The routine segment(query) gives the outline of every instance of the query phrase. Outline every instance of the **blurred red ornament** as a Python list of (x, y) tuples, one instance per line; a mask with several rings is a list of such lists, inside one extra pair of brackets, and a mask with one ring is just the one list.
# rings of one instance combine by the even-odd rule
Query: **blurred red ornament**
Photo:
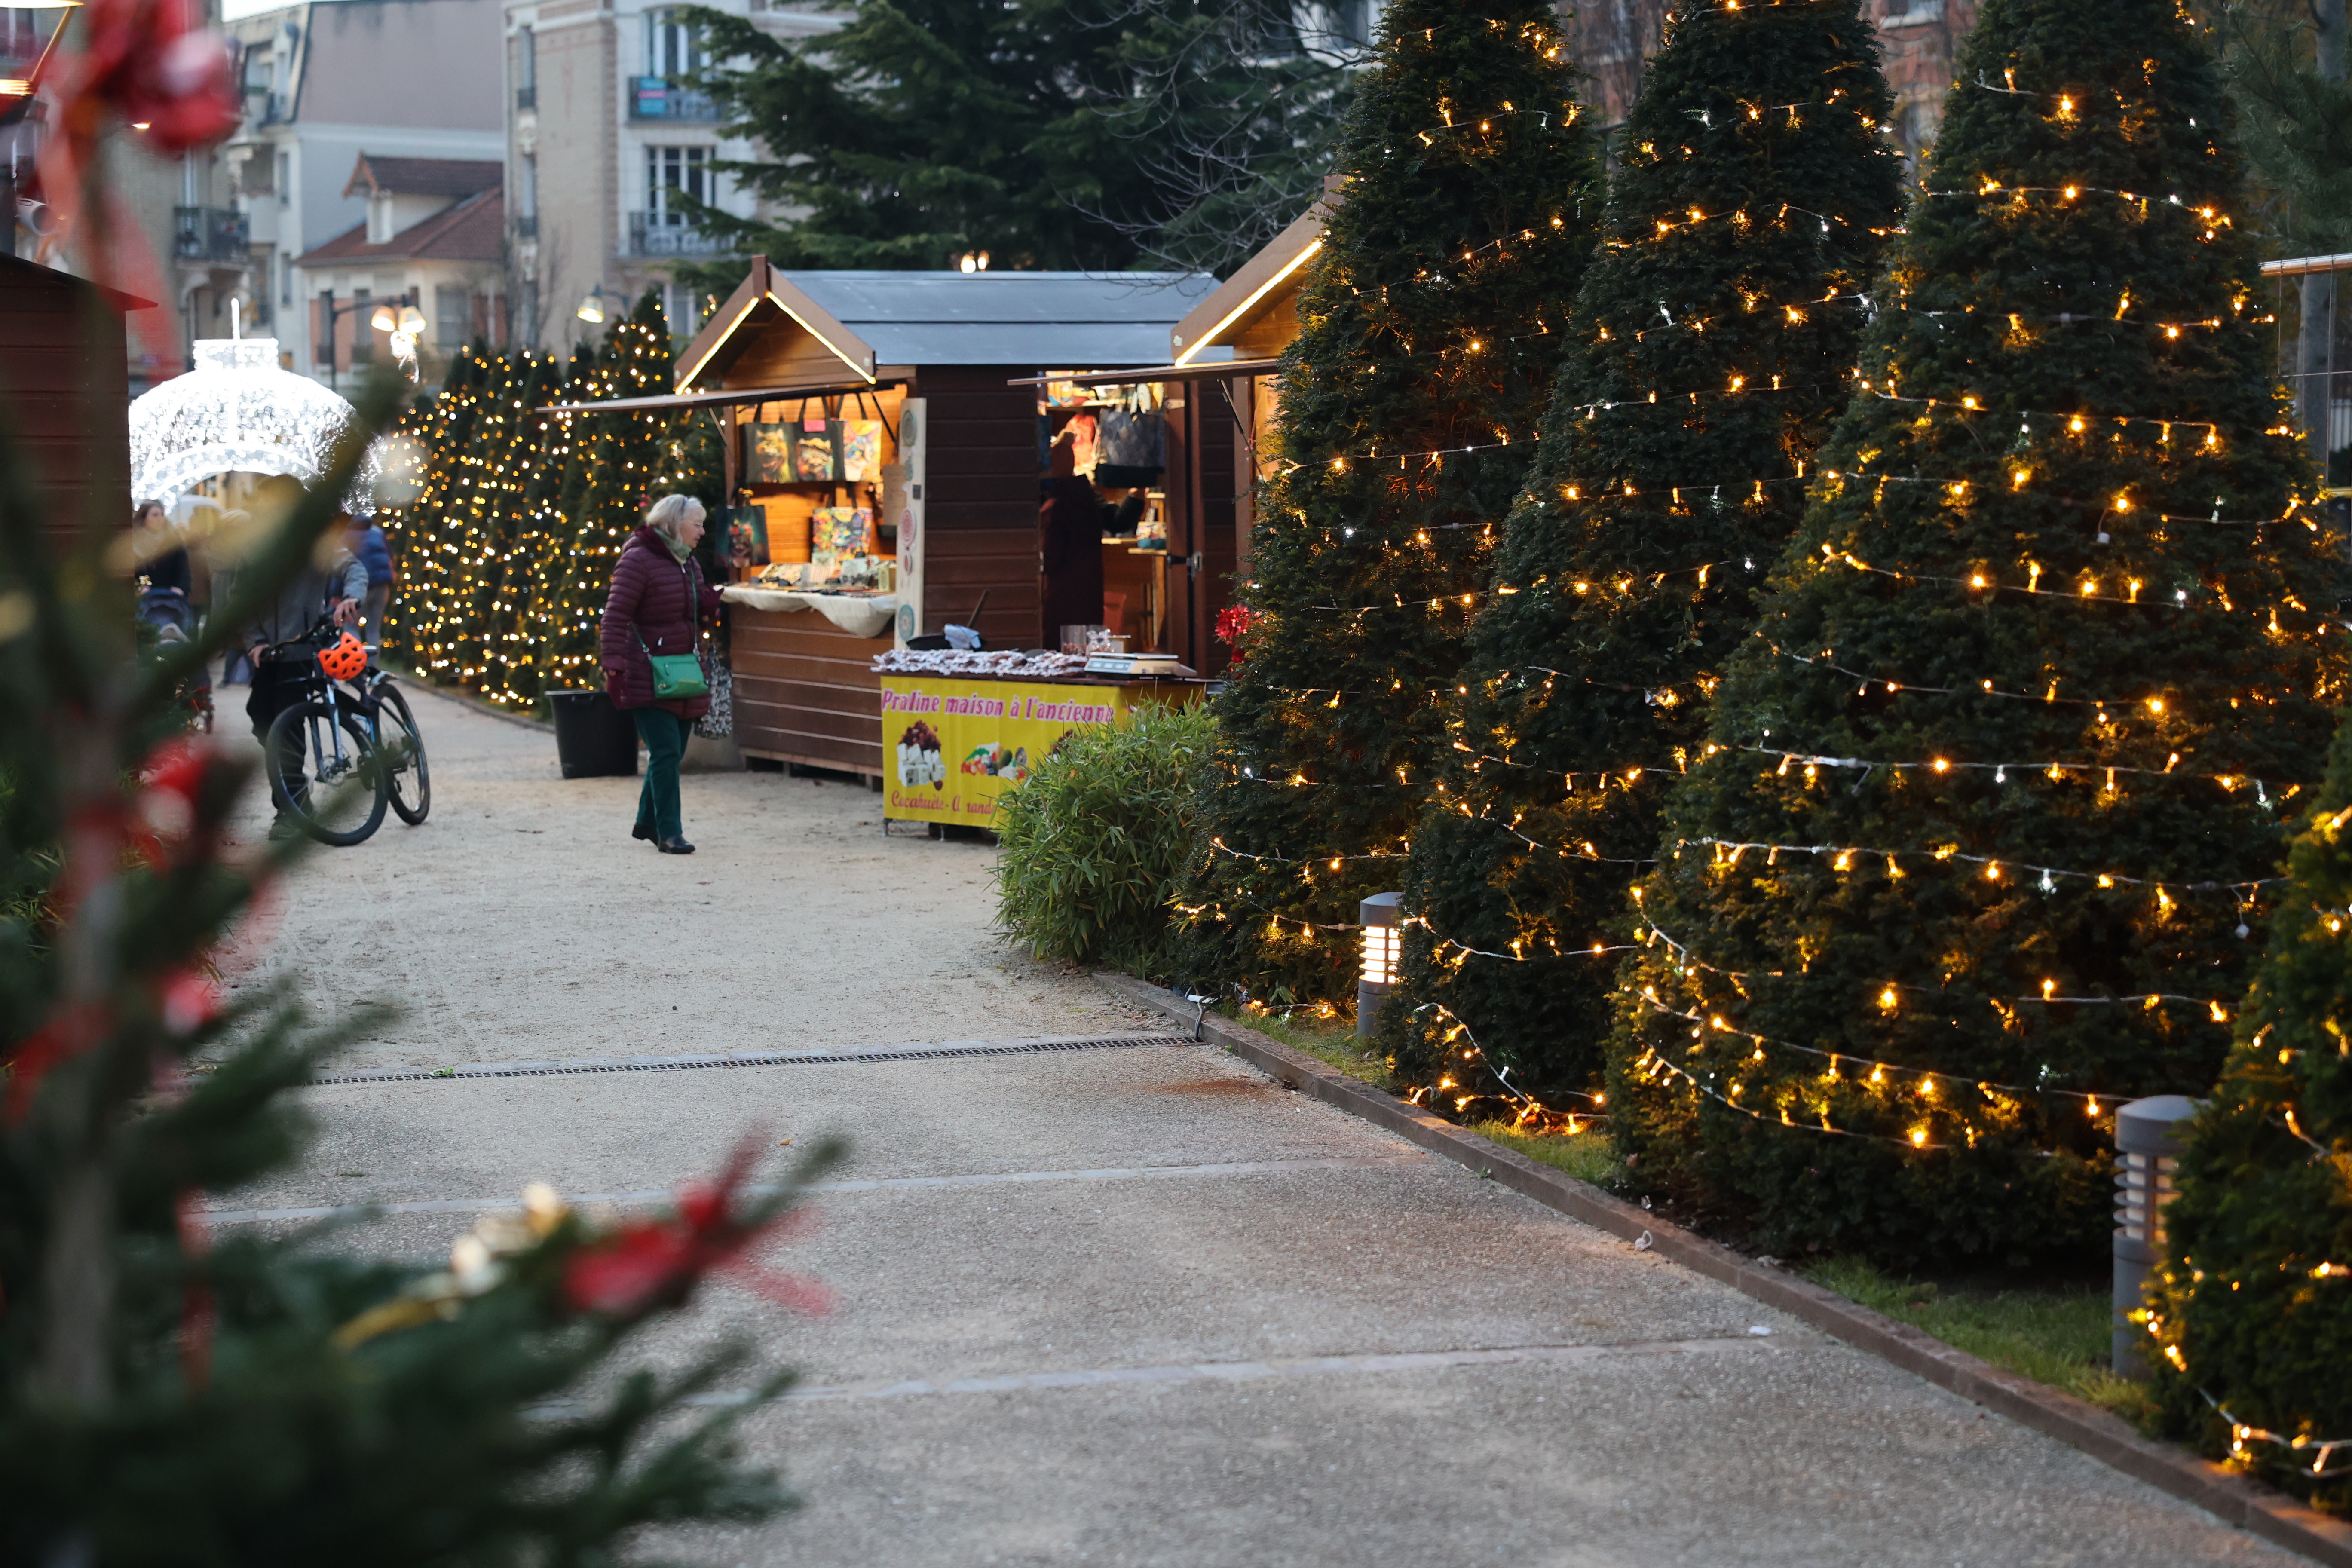
[[(231, 47), (223, 34), (205, 26), (198, 0), (88, 0), (80, 13), (81, 47), (57, 58), (56, 81), (42, 83), (58, 104), (57, 142), (82, 143), (67, 149), (76, 166), (84, 162), (89, 143), (103, 132), (110, 116), (143, 127), (149, 146), (161, 153), (176, 153), (221, 141), (236, 129), (241, 115)], [(44, 181), (53, 195), (65, 195), (62, 181)]]
[(814, 1314), (830, 1305), (829, 1292), (814, 1282), (766, 1270), (743, 1256), (751, 1244), (777, 1234), (797, 1219), (791, 1214), (750, 1226), (734, 1219), (735, 1201), (751, 1167), (760, 1141), (748, 1139), (738, 1147), (715, 1184), (697, 1184), (680, 1193), (677, 1215), (670, 1220), (634, 1223), (583, 1248), (568, 1261), (561, 1284), (565, 1302), (572, 1310), (629, 1317), (658, 1303), (677, 1301), (700, 1279), (713, 1272), (725, 1272), (783, 1303)]

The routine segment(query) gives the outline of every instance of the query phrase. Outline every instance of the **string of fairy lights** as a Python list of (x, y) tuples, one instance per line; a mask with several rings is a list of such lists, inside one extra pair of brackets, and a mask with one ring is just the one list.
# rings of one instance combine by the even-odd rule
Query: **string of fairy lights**
[[(530, 353), (465, 351), (450, 386), (414, 420), (428, 458), (417, 500), (404, 510), (398, 547), (404, 575), (391, 623), (404, 648), (428, 677), (474, 690), (498, 706), (530, 708), (549, 689), (598, 684), (595, 638), (612, 565), (642, 510), (642, 498), (677, 461), (664, 462), (667, 418), (645, 412), (601, 416), (532, 409), (535, 387), (561, 388), (565, 401), (592, 402), (667, 389), (669, 350), (661, 327), (630, 319), (616, 321), (602, 352), (568, 371), (559, 361)], [(576, 515), (565, 511), (566, 494), (579, 495)]]

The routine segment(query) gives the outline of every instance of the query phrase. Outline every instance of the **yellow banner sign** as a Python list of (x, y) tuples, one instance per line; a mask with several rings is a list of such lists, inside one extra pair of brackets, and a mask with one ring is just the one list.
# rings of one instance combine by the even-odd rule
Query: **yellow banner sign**
[(1000, 795), (1018, 786), (1066, 734), (1082, 727), (1117, 723), (1131, 708), (1130, 688), (991, 680), (887, 673), (881, 679), (883, 743), (889, 768), (886, 817), (991, 826)]

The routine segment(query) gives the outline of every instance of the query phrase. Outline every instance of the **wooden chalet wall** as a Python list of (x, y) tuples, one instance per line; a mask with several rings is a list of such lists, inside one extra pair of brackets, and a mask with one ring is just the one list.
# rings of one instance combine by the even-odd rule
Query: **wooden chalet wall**
[[(1165, 478), (1171, 525), (1168, 567), (1169, 614), (1172, 649), (1205, 677), (1221, 673), (1229, 651), (1213, 637), (1214, 616), (1233, 600), (1232, 575), (1235, 567), (1234, 422), (1226, 383), (1205, 379), (1168, 383), (1163, 410), (1169, 427), (1169, 466)], [(1188, 568), (1188, 559), (1196, 552), (1201, 559), (1197, 572)]]
[(878, 676), (870, 667), (872, 658), (894, 647), (892, 637), (855, 638), (815, 613), (765, 611), (733, 604), (727, 608), (735, 731), (740, 747), (749, 755), (880, 777), (883, 772)]
[(125, 528), (131, 520), (125, 322), (120, 307), (87, 281), (16, 258), (0, 258), (0, 398), (10, 435), (28, 459), (37, 483), (41, 528), (62, 549), (92, 516), (104, 526)]
[(927, 400), (928, 432), (923, 626), (935, 631), (950, 624), (968, 624), (984, 589), (988, 598), (976, 628), (991, 649), (1048, 647), (1039, 593), (1038, 515), (1040, 501), (1035, 388), (1006, 386), (1007, 379), (1038, 374), (1026, 366), (927, 366), (919, 369), (913, 391)]

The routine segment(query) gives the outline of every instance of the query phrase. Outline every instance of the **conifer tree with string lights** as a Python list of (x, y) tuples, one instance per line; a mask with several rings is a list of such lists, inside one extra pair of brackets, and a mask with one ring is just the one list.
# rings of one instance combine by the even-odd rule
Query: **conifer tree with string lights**
[[(543, 416), (541, 459), (527, 494), (533, 546), (527, 563), (528, 584), (517, 644), (507, 664), (506, 700), (520, 707), (536, 706), (546, 689), (539, 653), (555, 625), (573, 517), (585, 492), (585, 444), (594, 426), (582, 416), (566, 412)], [(593, 342), (576, 345), (555, 398), (569, 405), (606, 397), (606, 378)]]
[[(650, 487), (664, 458), (668, 416), (658, 411), (635, 411), (579, 416), (572, 463), (583, 470), (579, 497), (565, 511), (571, 529), (558, 548), (561, 579), (547, 601), (536, 650), (542, 691), (602, 689), (596, 638), (614, 567), (629, 535), (641, 522)], [(670, 342), (658, 287), (648, 288), (627, 317), (612, 324), (600, 362), (600, 383), (605, 398), (655, 396), (669, 390)]]
[(473, 487), (468, 458), (478, 431), (484, 364), (471, 348), (454, 353), (441, 390), (423, 423), (420, 438), (427, 452), (417, 497), (407, 510), (402, 554), (404, 579), (400, 589), (402, 643), (416, 672), (430, 679), (446, 680), (451, 669), (452, 610), (457, 597), (462, 539)]
[(1893, 103), (1858, 0), (1796, 6), (1694, 6), (1673, 16), (1620, 140), (1628, 153), (1610, 191), (1604, 244), (1581, 288), (1569, 360), (1528, 485), (1504, 531), (1493, 593), (1481, 602), (1453, 715), (1444, 787), (1417, 828), (1404, 877), (1403, 983), (1391, 1032), (1402, 1078), (1457, 1101), (1498, 1089), (1525, 1114), (1596, 1088), (1629, 887), (1654, 850), (1665, 789), (1705, 741), (1708, 695), (1753, 619), (1753, 593), (1794, 531), (1804, 505), (1802, 472), (1847, 401), (1871, 286), (1902, 209), (1902, 159), (1880, 130)]
[(460, 548), (450, 650), (457, 682), (468, 689), (486, 691), (493, 686), (492, 658), (510, 621), (504, 609), (504, 584), (510, 553), (524, 526), (528, 480), (540, 435), (527, 398), (537, 360), (527, 351), (485, 356), (470, 459), (475, 484)]
[(2210, 1089), (2277, 887), (2287, 826), (2313, 797), (2344, 681), (2343, 628), (2333, 622), (2341, 540), (2310, 505), (2316, 476), (2279, 399), (2221, 76), (2173, 0), (1987, 0), (1958, 68), (1934, 158), (1894, 257), (1851, 406), (1823, 448), (1807, 517), (1759, 598), (1759, 622), (1716, 695), (1707, 740), (1670, 801), (1609, 1056), (1610, 1114), (1633, 1183), (1731, 1217), (1773, 1251), (1835, 1247), (1901, 1265), (2079, 1251), (2105, 1234), (2114, 1103), (2147, 1093)]
[(530, 620), (537, 574), (545, 548), (547, 515), (541, 496), (551, 482), (550, 473), (568, 454), (568, 441), (559, 442), (555, 418), (543, 410), (564, 397), (563, 362), (551, 356), (528, 356), (529, 370), (519, 393), (520, 437), (512, 473), (514, 524), (498, 563), (483, 657), (482, 694), (498, 705), (530, 707), (537, 700)]
[(1444, 742), (1436, 697), (1454, 678), (1470, 607), (1486, 578), (1497, 526), (1526, 474), (1566, 342), (1566, 310), (1589, 263), (1599, 194), (1596, 159), (1552, 7), (1533, 0), (1467, 7), (1437, 0), (1399, 0), (1384, 11), (1380, 49), (1344, 124), (1338, 163), (1348, 178), (1300, 300), (1301, 331), (1285, 354), (1278, 471), (1264, 491), (1239, 600), (1250, 616), (1244, 655), (1217, 707), (1223, 740), (1202, 788), (1203, 842), (1178, 899), (1194, 971), (1268, 998), (1329, 1003), (1352, 996), (1357, 901), (1392, 885)]
[(2151, 1333), (2146, 1355), (2171, 1429), (2330, 1508), (2352, 1501), (2352, 1213), (2344, 1201), (2344, 1169), (2352, 1153), (2352, 1066), (2339, 1019), (2352, 1017), (2352, 725), (2337, 733), (2326, 784), (2289, 850), (2290, 882), (2278, 893), (2267, 946), (2237, 1030), (2238, 1040), (2210, 1104), (2191, 1124), (2177, 1173), (2178, 1194), (2163, 1209), (2164, 1252), (2143, 1324)]

